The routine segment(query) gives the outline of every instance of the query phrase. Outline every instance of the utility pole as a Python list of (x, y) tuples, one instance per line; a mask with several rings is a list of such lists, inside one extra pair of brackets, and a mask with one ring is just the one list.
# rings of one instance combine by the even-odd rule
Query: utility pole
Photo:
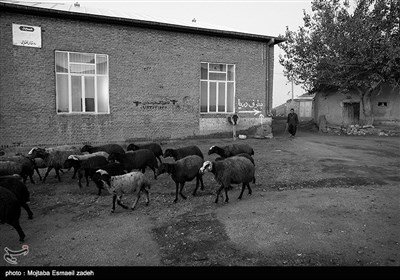
[(291, 88), (292, 95), (292, 99), (291, 99), (293, 103), (294, 95), (294, 84), (292, 79), (291, 81), (291, 86), (292, 90)]

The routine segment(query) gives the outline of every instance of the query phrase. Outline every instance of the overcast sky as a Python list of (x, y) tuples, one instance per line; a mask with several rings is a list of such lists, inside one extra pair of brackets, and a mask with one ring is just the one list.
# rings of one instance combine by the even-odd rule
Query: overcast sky
[[(156, 1), (137, 1), (129, 0), (123, 1), (81, 0), (72, 1), (44, 0), (40, 0), (36, 2), (48, 2), (52, 3), (56, 2), (71, 3), (78, 2), (83, 6), (92, 6), (98, 8), (119, 11), (126, 11), (147, 17), (151, 17), (155, 20), (176, 20), (190, 25), (195, 17), (197, 23), (201, 23), (227, 27), (237, 31), (272, 36), (277, 36), (285, 33), (287, 25), (291, 31), (297, 31), (299, 26), (303, 26), (303, 12), (304, 8), (308, 13), (311, 11), (311, 0), (291, 0), (275, 1), (271, 0), (255, 1), (221, 1), (209, 0), (197, 1), (193, 0), (177, 1), (160, 0)], [(283, 68), (278, 62), (278, 56), (283, 52), (276, 44), (275, 49), (275, 63), (273, 103), (273, 107), (284, 103), (292, 97), (292, 86), (283, 75)], [(304, 93), (300, 86), (294, 86), (294, 97), (298, 96)]]
[[(311, 0), (300, 0), (274, 1), (270, 0), (258, 1), (217, 1), (213, 0), (203, 1), (188, 0), (182, 1), (170, 1), (166, 0), (150, 1), (89, 1), (77, 1), (83, 5), (92, 6), (114, 10), (128, 11), (147, 16), (168, 20), (177, 20), (190, 24), (195, 17), (197, 23), (211, 24), (231, 28), (235, 30), (250, 33), (272, 36), (277, 36), (285, 33), (286, 25), (291, 30), (298, 30), (298, 26), (303, 26), (303, 9), (310, 13), (311, 7)], [(275, 63), (273, 103), (273, 107), (284, 103), (292, 97), (292, 87), (290, 82), (283, 76), (283, 68), (278, 62), (278, 57), (282, 52), (278, 46), (275, 46)], [(294, 85), (294, 97), (304, 93), (303, 89), (299, 86)]]

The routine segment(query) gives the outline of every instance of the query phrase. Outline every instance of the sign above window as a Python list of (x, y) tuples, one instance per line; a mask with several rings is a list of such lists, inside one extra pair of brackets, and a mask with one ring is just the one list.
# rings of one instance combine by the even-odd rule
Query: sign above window
[(41, 32), (41, 27), (25, 25), (16, 24), (12, 24), (13, 40), (13, 45), (29, 47), (33, 47), (40, 48), (42, 47)]

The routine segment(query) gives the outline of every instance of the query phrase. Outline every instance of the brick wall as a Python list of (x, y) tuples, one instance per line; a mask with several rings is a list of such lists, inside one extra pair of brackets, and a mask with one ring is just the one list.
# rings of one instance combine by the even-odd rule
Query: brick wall
[[(200, 119), (216, 117), (199, 113), (200, 69), (200, 62), (232, 63), (236, 65), (236, 100), (267, 100), (266, 93), (267, 86), (266, 82), (267, 64), (265, 43), (253, 41), (148, 29), (123, 25), (112, 25), (101, 23), (1, 12), (0, 21), (0, 145), (47, 145), (118, 142), (137, 139), (168, 139), (202, 135)], [(102, 115), (57, 115), (54, 64), (54, 50), (109, 54), (109, 80), (110, 114)], [(12, 23), (40, 26), (42, 30), (42, 48), (12, 46)], [(162, 106), (151, 106), (161, 101), (170, 102)], [(267, 104), (263, 101), (265, 115)], [(227, 115), (218, 116), (225, 120)], [(243, 114), (244, 118), (254, 116)], [(174, 105), (170, 100), (176, 100)]]

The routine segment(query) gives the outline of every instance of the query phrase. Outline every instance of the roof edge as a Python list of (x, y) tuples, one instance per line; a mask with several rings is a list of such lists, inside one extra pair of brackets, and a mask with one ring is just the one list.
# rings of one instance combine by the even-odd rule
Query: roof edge
[(0, 11), (6, 11), (24, 13), (29, 14), (49, 16), (56, 16), (69, 19), (77, 19), (82, 20), (125, 25), (133, 25), (137, 27), (156, 29), (161, 30), (200, 34), (205, 35), (225, 37), (248, 40), (267, 42), (271, 43), (273, 45), (278, 44), (285, 41), (287, 39), (276, 37), (241, 32), (220, 30), (216, 29), (211, 29), (172, 24), (159, 22), (125, 18), (100, 15), (85, 13), (78, 13), (69, 11), (65, 11), (46, 8), (27, 6), (10, 3), (0, 2)]

